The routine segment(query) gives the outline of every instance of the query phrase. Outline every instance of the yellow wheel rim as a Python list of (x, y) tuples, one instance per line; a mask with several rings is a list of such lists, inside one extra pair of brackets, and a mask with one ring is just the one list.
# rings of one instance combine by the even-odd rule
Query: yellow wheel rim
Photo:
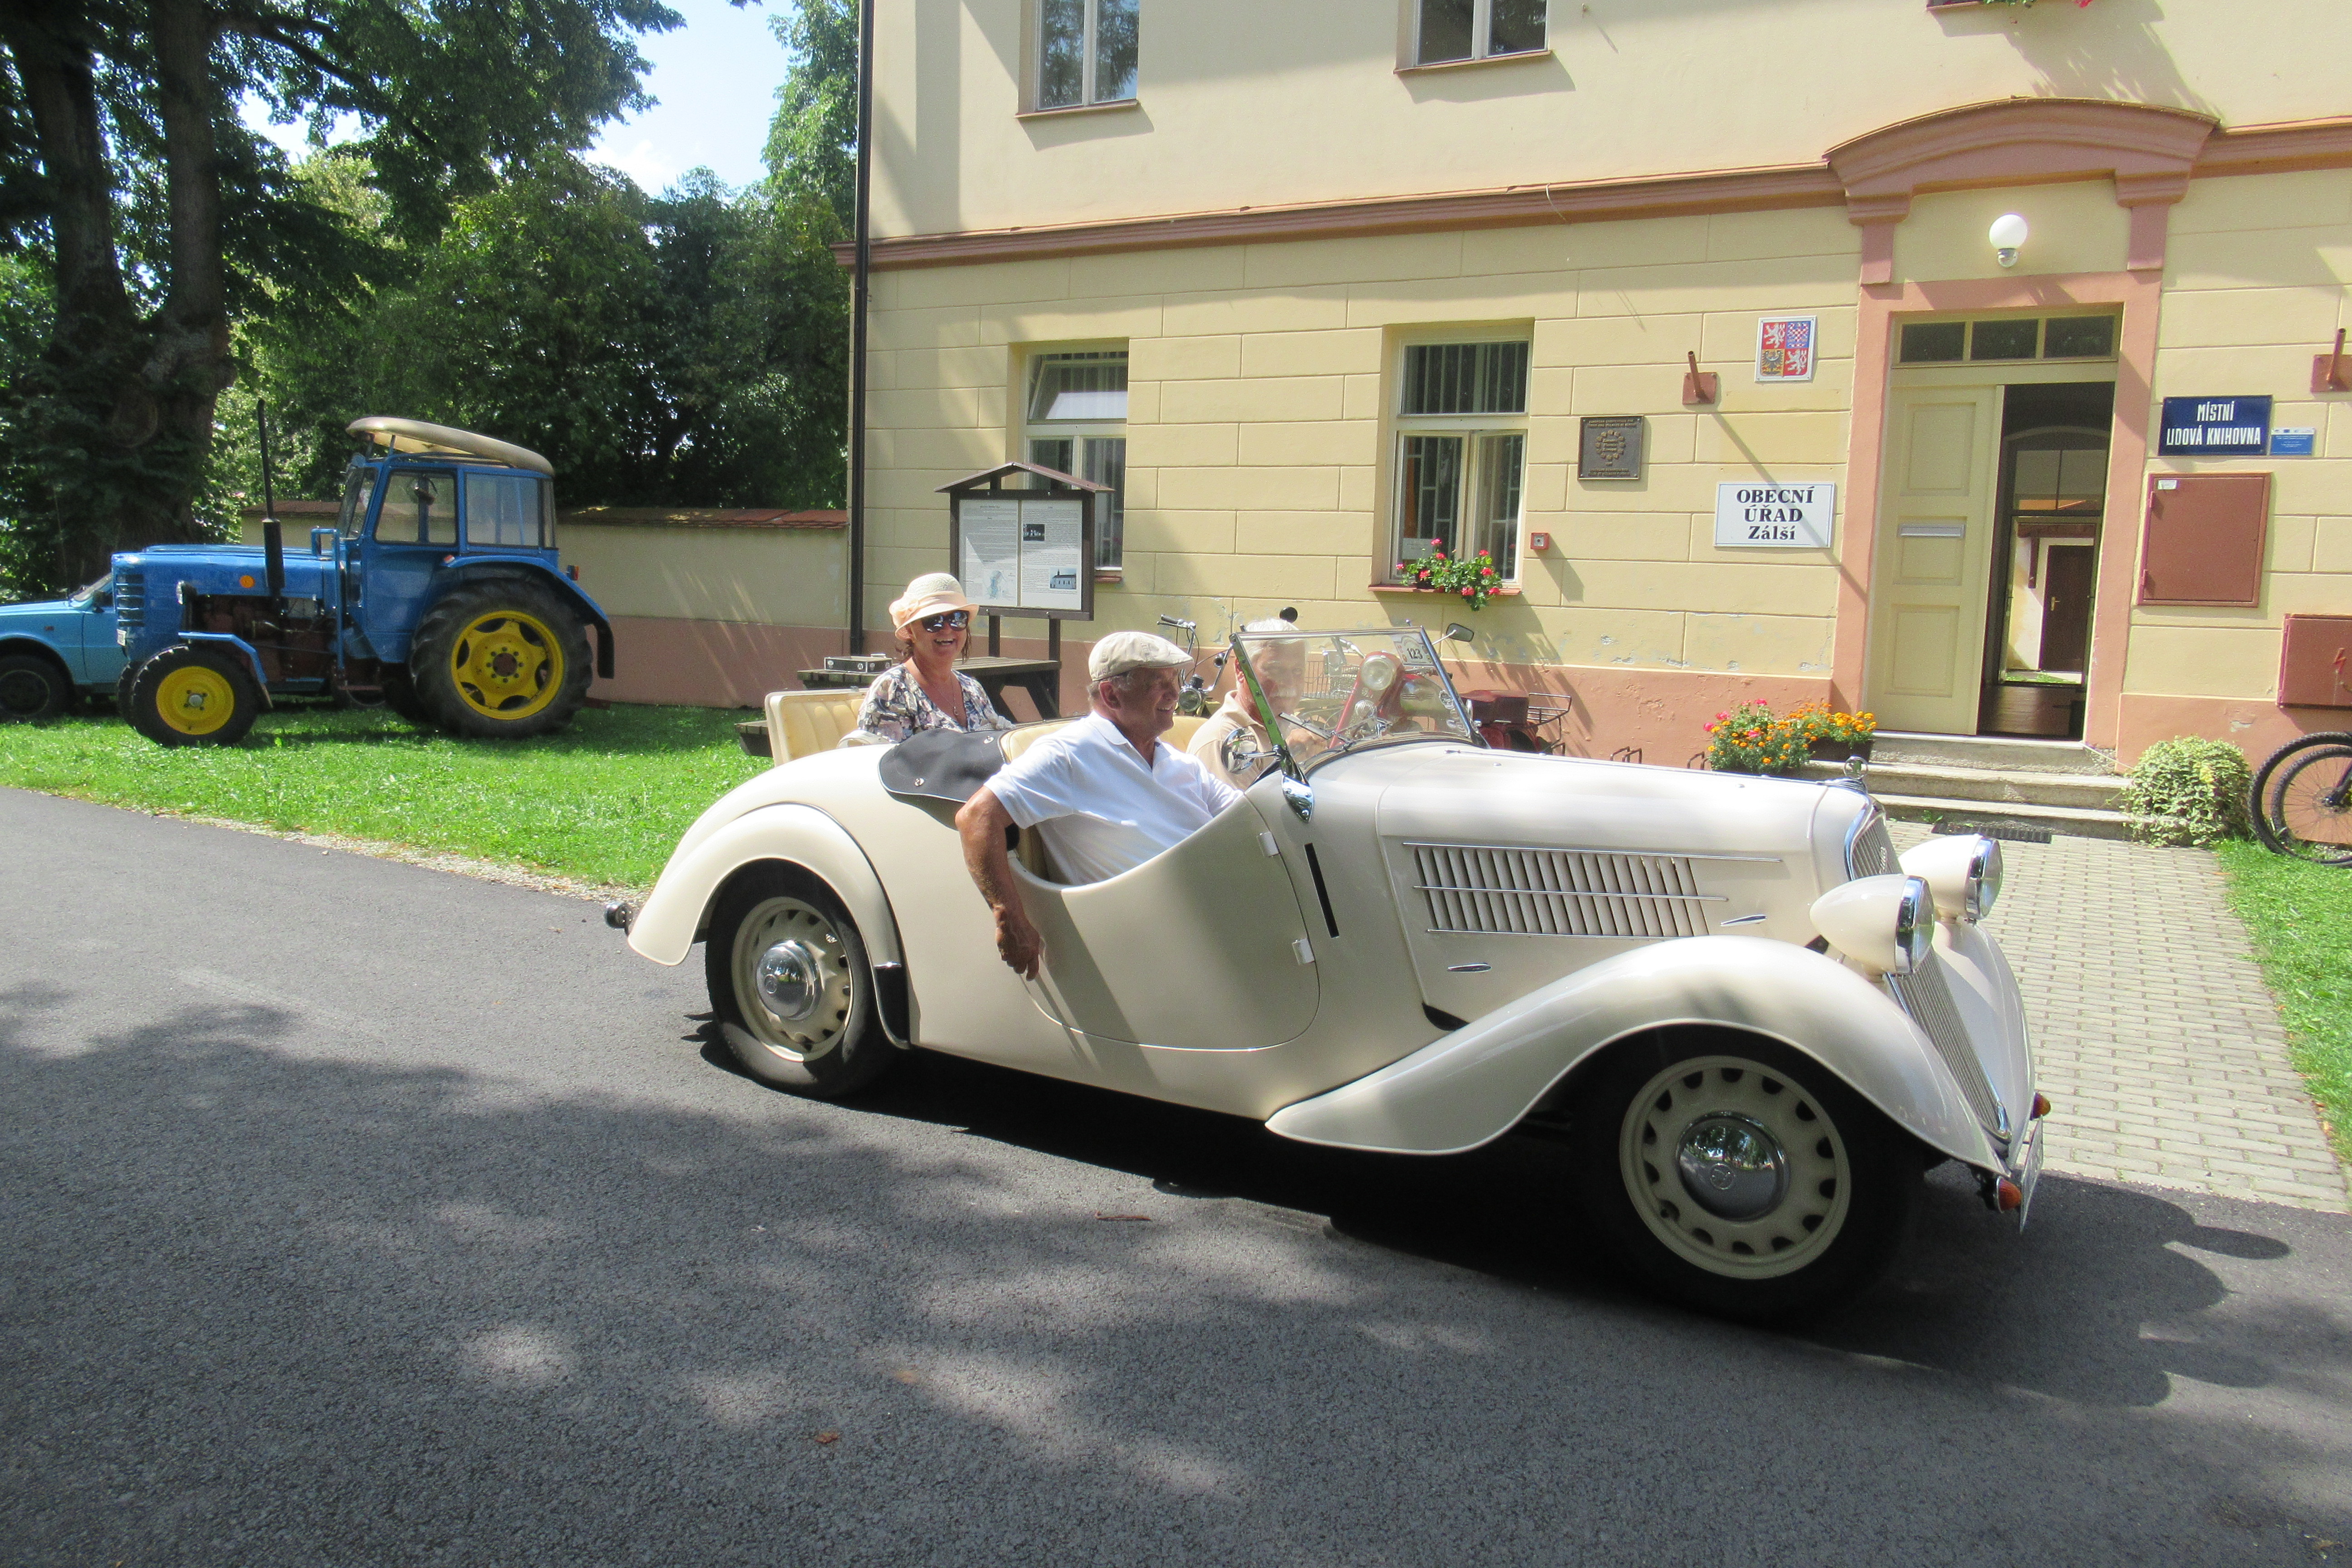
[(562, 689), (565, 672), (562, 649), (557, 637), (544, 623), (529, 615), (503, 610), (479, 616), (464, 628), (450, 653), (450, 670), (456, 692), (476, 712), (495, 720), (516, 721), (534, 715), (552, 702)]
[(154, 704), (162, 721), (179, 733), (199, 736), (215, 732), (228, 722), (235, 710), (235, 692), (231, 682), (218, 671), (201, 666), (186, 666), (168, 672), (158, 684)]

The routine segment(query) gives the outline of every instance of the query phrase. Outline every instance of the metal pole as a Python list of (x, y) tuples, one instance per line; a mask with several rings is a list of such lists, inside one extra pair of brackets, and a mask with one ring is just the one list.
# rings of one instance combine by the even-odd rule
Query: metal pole
[(274, 486), (266, 399), (257, 399), (256, 408), (265, 500), (263, 528), (266, 585), (274, 611), (282, 605), (285, 584), (282, 530), (274, 508)]
[(862, 654), (866, 647), (863, 597), (865, 591), (867, 320), (871, 255), (870, 199), (875, 0), (860, 0), (855, 216), (855, 257), (852, 301), (848, 473), (848, 653)]

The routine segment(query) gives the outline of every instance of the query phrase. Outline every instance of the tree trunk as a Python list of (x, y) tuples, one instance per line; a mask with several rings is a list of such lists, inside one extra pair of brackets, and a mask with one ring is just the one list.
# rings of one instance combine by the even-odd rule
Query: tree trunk
[(192, 510), (211, 441), (214, 402), (231, 378), (219, 222), (220, 192), (207, 63), (215, 30), (208, 10), (191, 0), (156, 0), (149, 11), (165, 138), (172, 253), (167, 302), (152, 320), (142, 319), (124, 285), (114, 231), (114, 189), (95, 80), (94, 25), (84, 7), (44, 0), (0, 0), (0, 28), (16, 67), (41, 157), (57, 268), (57, 317), (40, 365), (13, 391), (16, 415), (31, 443), (57, 533), (59, 586), (97, 576), (115, 551), (205, 537)]

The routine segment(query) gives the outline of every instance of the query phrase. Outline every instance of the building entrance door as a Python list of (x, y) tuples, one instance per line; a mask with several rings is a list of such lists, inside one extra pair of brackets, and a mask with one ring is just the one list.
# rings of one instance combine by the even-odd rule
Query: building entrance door
[(1871, 601), (1870, 704), (1885, 730), (1975, 733), (2000, 468), (2000, 385), (1895, 387), (1889, 393), (1885, 498), (1880, 509)]
[(1885, 730), (1963, 734), (2078, 735), (2092, 624), (2092, 589), (2114, 391), (2112, 372), (2095, 362), (2114, 358), (2114, 316), (1905, 323), (1888, 394), (1871, 582), (1865, 700)]

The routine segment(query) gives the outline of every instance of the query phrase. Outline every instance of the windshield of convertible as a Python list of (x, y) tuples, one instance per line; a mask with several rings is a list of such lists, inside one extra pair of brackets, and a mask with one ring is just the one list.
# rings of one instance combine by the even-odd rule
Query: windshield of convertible
[(1288, 771), (1301, 774), (1323, 760), (1370, 746), (1430, 740), (1477, 744), (1474, 731), (1424, 630), (1406, 626), (1339, 632), (1235, 633), (1235, 647), (1242, 674), (1265, 729), (1276, 740)]

